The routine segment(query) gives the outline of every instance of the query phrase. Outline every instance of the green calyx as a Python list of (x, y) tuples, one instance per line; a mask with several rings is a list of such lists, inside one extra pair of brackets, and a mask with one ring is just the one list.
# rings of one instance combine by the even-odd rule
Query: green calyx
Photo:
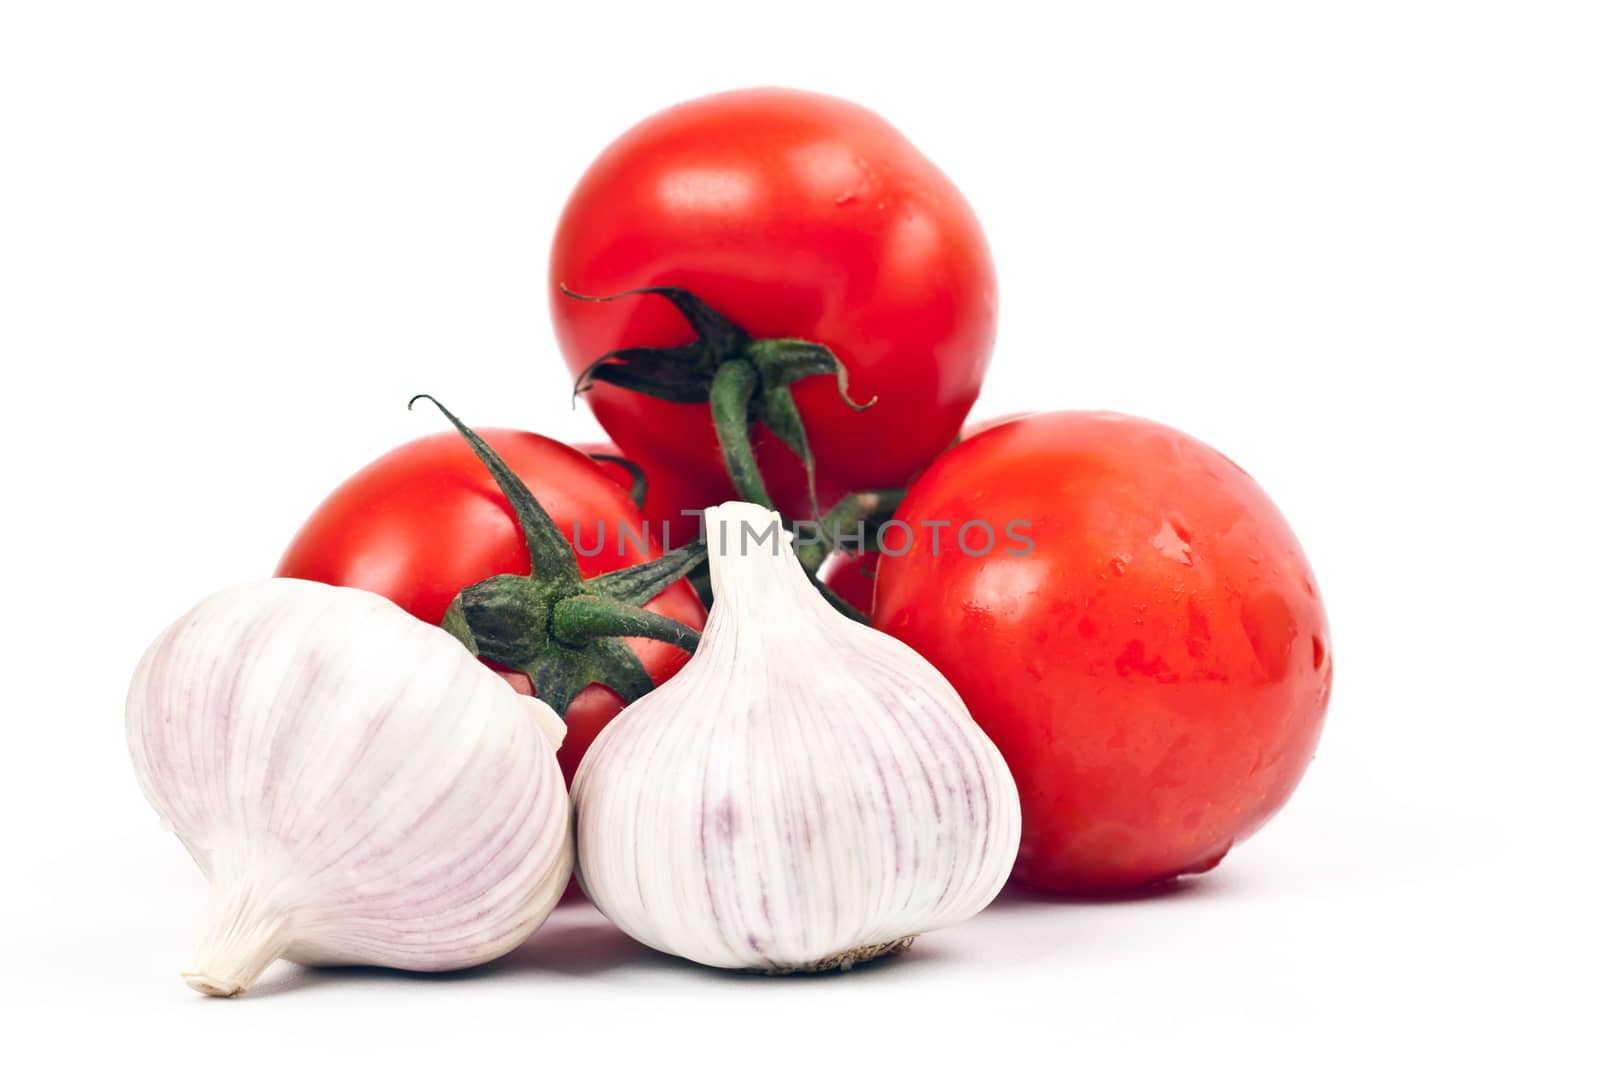
[[(876, 396), (861, 404), (849, 397), (847, 370), (826, 345), (797, 338), (757, 339), (684, 288), (647, 287), (604, 296), (583, 296), (562, 285), (562, 294), (577, 300), (602, 303), (638, 296), (657, 296), (669, 301), (695, 332), (696, 340), (679, 346), (626, 348), (604, 354), (585, 368), (574, 385), (574, 399), (598, 382), (676, 403), (708, 403), (725, 467), (739, 498), (777, 511), (754, 456), (753, 427), (763, 425), (801, 459), (806, 474), (812, 536), (802, 540), (795, 522), (797, 556), (816, 587), (839, 612), (861, 623), (866, 618), (815, 578), (819, 567), (836, 546), (835, 534), (863, 529), (874, 539), (879, 526), (891, 518), (905, 492), (899, 488), (853, 493), (821, 517), (816, 485), (815, 461), (803, 421), (791, 391), (794, 383), (825, 374), (835, 380), (841, 400), (857, 412), (876, 404)], [(703, 571), (690, 577), (708, 607), (710, 596)]]
[(819, 516), (814, 458), (791, 388), (796, 382), (822, 374), (834, 377), (843, 402), (858, 411), (871, 407), (877, 397), (860, 404), (850, 398), (846, 369), (825, 345), (796, 338), (756, 339), (684, 288), (648, 287), (600, 297), (579, 295), (562, 286), (562, 293), (574, 299), (604, 303), (633, 296), (655, 295), (667, 299), (695, 331), (696, 340), (680, 346), (626, 348), (604, 354), (584, 369), (575, 383), (574, 397), (599, 382), (677, 403), (709, 403), (729, 478), (742, 499), (773, 509), (771, 498), (755, 460), (751, 434), (755, 424), (764, 425), (800, 458), (806, 473), (812, 518)]
[(530, 575), (497, 575), (465, 588), (453, 600), (440, 625), (476, 655), (528, 675), (538, 696), (561, 715), (582, 689), (595, 682), (613, 690), (625, 702), (631, 702), (654, 688), (652, 680), (624, 637), (641, 637), (669, 643), (693, 653), (700, 635), (684, 624), (646, 609), (643, 605), (705, 562), (705, 545), (695, 544), (627, 569), (589, 579), (582, 578), (573, 549), (531, 492), (485, 441), (430, 395), (418, 394), (438, 408), (474, 450), (509, 501), (527, 545), (532, 566)]

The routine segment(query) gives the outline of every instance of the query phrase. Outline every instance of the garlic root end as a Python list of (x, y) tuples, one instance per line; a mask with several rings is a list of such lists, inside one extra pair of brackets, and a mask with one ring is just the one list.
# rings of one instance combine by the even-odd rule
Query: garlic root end
[(268, 966), (287, 951), (292, 940), (288, 915), (274, 900), (247, 884), (215, 887), (205, 934), (191, 962), (182, 970), (182, 977), (191, 988), (208, 996), (232, 997), (250, 988)]
[(846, 971), (859, 964), (905, 952), (914, 941), (916, 934), (885, 943), (858, 947), (808, 964), (792, 966), (760, 969), (759, 973), (775, 976), (820, 973), (837, 970)]

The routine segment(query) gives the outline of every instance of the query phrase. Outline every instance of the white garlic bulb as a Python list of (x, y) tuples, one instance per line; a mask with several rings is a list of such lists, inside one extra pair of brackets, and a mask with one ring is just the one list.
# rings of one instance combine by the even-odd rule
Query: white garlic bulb
[(624, 710), (591, 746), (574, 779), (579, 882), (592, 902), (623, 931), (651, 947), (712, 966), (781, 973), (838, 968), (902, 949), (918, 934), (961, 921), (983, 909), (1003, 887), (1018, 852), (1020, 817), (1017, 789), (999, 753), (937, 670), (898, 640), (842, 617), (811, 587), (773, 513), (753, 504), (730, 503), (709, 509), (704, 517), (715, 603), (698, 650), (681, 673)]
[(201, 993), (229, 996), (246, 989), (276, 957), (311, 964), (366, 964), (425, 971), (460, 968), (491, 960), (517, 946), (542, 924), (565, 888), (572, 866), (570, 807), (554, 752), (564, 728), (549, 707), (515, 692), (448, 635), (373, 593), (290, 579), (271, 579), (211, 595), (168, 628), (145, 653), (131, 684), (127, 708), (128, 739), (140, 788), (212, 882), (212, 902), (202, 943), (183, 975)]

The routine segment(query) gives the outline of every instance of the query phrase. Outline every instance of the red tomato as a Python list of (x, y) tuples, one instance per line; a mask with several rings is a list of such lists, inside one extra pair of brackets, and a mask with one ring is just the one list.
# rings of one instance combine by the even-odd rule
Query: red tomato
[[(904, 555), (885, 554), (878, 567), (873, 624), (910, 644), (944, 672), (1007, 759), (1021, 791), (1024, 823), (1016, 875), (1033, 886), (1066, 892), (1113, 892), (1209, 868), (1285, 803), (1312, 756), (1330, 694), (1331, 660), (1327, 621), (1310, 568), (1288, 525), (1254, 480), (1220, 453), (1168, 427), (1131, 417), (1071, 412), (1031, 416), (990, 429), (951, 450), (916, 483), (896, 516), (910, 525), (913, 545)], [(963, 524), (982, 521), (996, 532), (994, 550), (970, 556), (957, 543)], [(924, 522), (949, 521), (936, 554)], [(976, 551), (987, 539), (975, 525), (965, 543)], [(897, 550), (906, 539), (899, 530), (885, 544)]]
[[(853, 103), (809, 93), (760, 88), (686, 102), (643, 121), (606, 149), (581, 179), (560, 219), (551, 255), (551, 297), (557, 337), (574, 376), (611, 349), (682, 344), (695, 336), (666, 300), (645, 296), (596, 305), (561, 295), (559, 285), (591, 296), (656, 285), (686, 288), (756, 338), (798, 337), (827, 345), (848, 370), (850, 395), (878, 403), (861, 413), (844, 404), (831, 377), (803, 379), (793, 390), (814, 454), (823, 508), (849, 490), (900, 486), (952, 441), (979, 389), (995, 336), (996, 288), (989, 252), (976, 217), (951, 182), (884, 120)], [(678, 507), (707, 507), (733, 497), (707, 407), (669, 402), (599, 383), (587, 395), (599, 422), (630, 457), (650, 456), (684, 483), (646, 503), (651, 519), (676, 518)], [(776, 504), (789, 515), (809, 514), (802, 467), (785, 445), (760, 428), (756, 452)]]
[[(508, 502), (466, 441), (448, 430), (410, 442), (377, 459), (332, 492), (295, 535), (276, 571), (280, 575), (366, 589), (383, 595), (426, 622), (438, 624), (452, 599), (465, 587), (497, 574), (529, 574), (529, 554)], [(617, 537), (620, 523), (639, 531), (642, 519), (623, 488), (594, 461), (563, 444), (535, 434), (508, 430), (485, 430), (480, 433), (520, 477), (569, 539), (577, 523), (585, 552), (596, 550), (604, 523), (603, 550), (576, 558), (585, 578), (640, 563), (659, 554), (658, 550), (641, 551), (634, 540)], [(565, 716), (568, 732), (558, 757), (569, 779), (590, 742), (622, 706), (612, 691), (592, 684), (570, 706)], [(706, 616), (690, 585), (679, 581), (649, 603), (651, 609), (699, 629)], [(687, 653), (657, 641), (630, 640), (651, 678), (659, 684), (687, 663)], [(526, 675), (507, 673), (509, 681), (523, 692), (532, 692)]]

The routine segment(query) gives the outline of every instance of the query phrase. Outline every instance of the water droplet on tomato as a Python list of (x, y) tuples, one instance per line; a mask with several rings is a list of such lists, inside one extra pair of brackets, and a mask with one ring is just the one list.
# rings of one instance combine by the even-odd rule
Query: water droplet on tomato
[(1121, 577), (1126, 574), (1128, 565), (1131, 561), (1131, 556), (1124, 554), (1111, 557), (1101, 574), (1102, 577)]
[(1283, 597), (1275, 592), (1266, 592), (1247, 599), (1241, 607), (1241, 623), (1257, 660), (1270, 681), (1279, 681), (1288, 673), (1290, 662), (1290, 650), (1298, 631), (1293, 615)]
[(1180, 516), (1168, 515), (1163, 518), (1162, 528), (1151, 541), (1152, 545), (1166, 557), (1188, 566), (1193, 566), (1193, 555), (1188, 528)]

